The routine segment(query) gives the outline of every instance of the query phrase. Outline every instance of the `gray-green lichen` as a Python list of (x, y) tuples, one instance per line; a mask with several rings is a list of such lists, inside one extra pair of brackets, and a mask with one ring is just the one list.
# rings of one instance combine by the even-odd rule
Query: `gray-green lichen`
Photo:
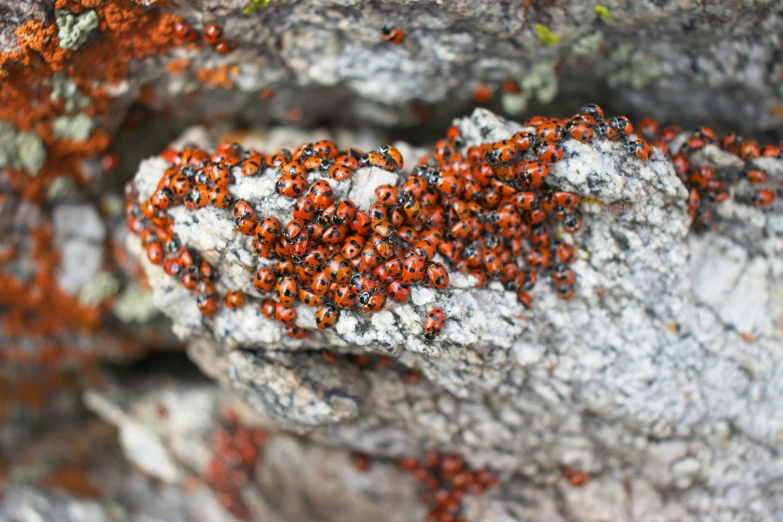
[(38, 175), (46, 160), (46, 148), (38, 135), (32, 132), (19, 132), (12, 124), (0, 120), (0, 168), (6, 167), (24, 170), (33, 176)]
[(61, 116), (55, 119), (53, 126), (54, 133), (57, 138), (64, 139), (69, 139), (80, 142), (86, 141), (92, 132), (94, 125), (93, 119), (84, 113), (80, 113), (75, 116)]
[(50, 84), (52, 89), (50, 98), (53, 102), (64, 101), (64, 109), (66, 113), (72, 113), (85, 110), (90, 106), (92, 102), (90, 98), (82, 93), (74, 82), (69, 77), (65, 72), (58, 71), (53, 74)]
[(535, 63), (521, 81), (521, 87), (524, 92), (529, 92), (534, 93), (539, 102), (545, 104), (549, 103), (556, 97), (558, 90), (558, 82), (554, 66), (554, 62), (548, 61), (541, 61)]
[(71, 51), (76, 51), (86, 42), (90, 33), (98, 27), (99, 19), (97, 12), (93, 10), (87, 10), (76, 16), (70, 11), (66, 9), (55, 10), (55, 21), (58, 28), (59, 47)]
[(118, 290), (120, 285), (119, 281), (115, 276), (108, 272), (100, 272), (81, 289), (78, 298), (80, 303), (85, 306), (97, 306), (109, 297), (115, 294)]
[(603, 33), (599, 30), (599, 31), (592, 32), (580, 37), (573, 42), (571, 50), (573, 54), (577, 56), (584, 56), (594, 54), (604, 39)]
[(74, 191), (75, 185), (73, 181), (69, 176), (61, 175), (52, 180), (47, 189), (47, 199), (50, 201), (58, 199), (68, 195)]
[(112, 310), (113, 314), (123, 323), (128, 323), (132, 322), (143, 323), (148, 321), (154, 317), (158, 312), (153, 301), (152, 293), (143, 289), (137, 285), (132, 285), (127, 288), (117, 297)]

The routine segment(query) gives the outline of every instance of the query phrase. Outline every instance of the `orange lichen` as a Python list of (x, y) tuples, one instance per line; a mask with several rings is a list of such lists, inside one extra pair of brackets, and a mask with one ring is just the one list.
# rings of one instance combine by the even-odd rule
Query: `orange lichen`
[(222, 87), (220, 88), (230, 89), (234, 87), (234, 82), (232, 77), (239, 73), (239, 67), (236, 65), (224, 65), (211, 69), (199, 69), (197, 73), (197, 80), (207, 86), (213, 88)]
[(170, 61), (166, 66), (166, 70), (173, 76), (177, 76), (187, 69), (191, 65), (191, 61), (187, 59), (179, 59)]
[[(99, 326), (102, 312), (108, 307), (109, 302), (98, 306), (85, 306), (77, 298), (60, 289), (56, 282), (55, 275), (60, 256), (53, 246), (50, 226), (44, 225), (29, 231), (34, 243), (31, 261), (36, 265), (36, 271), (29, 281), (21, 281), (10, 274), (0, 271), (0, 307), (5, 308), (5, 312), (1, 319), (5, 333), (13, 339), (18, 336), (27, 336), (42, 342), (35, 350), (16, 349), (13, 343), (6, 350), (0, 351), (0, 358), (25, 363), (44, 364), (56, 362), (65, 359), (83, 361), (93, 360), (106, 352), (101, 346), (102, 342), (119, 346), (121, 352), (130, 354), (137, 353), (139, 349), (135, 342), (119, 339), (108, 331), (100, 331)], [(52, 341), (47, 338), (68, 333), (75, 331), (82, 331), (95, 334), (94, 345), (100, 347), (93, 350), (70, 350), (58, 342)]]
[(76, 182), (86, 182), (80, 174), (80, 162), (86, 158), (97, 157), (107, 149), (110, 140), (108, 130), (97, 128), (87, 140), (82, 142), (59, 138), (54, 133), (53, 124), (56, 117), (64, 114), (64, 102), (50, 100), (51, 88), (44, 84), (58, 71), (64, 71), (83, 94), (92, 100), (92, 106), (85, 111), (92, 118), (100, 119), (106, 115), (111, 101), (106, 87), (117, 85), (127, 78), (129, 64), (135, 59), (167, 52), (177, 43), (172, 36), (170, 28), (179, 18), (171, 14), (149, 9), (118, 0), (56, 0), (55, 9), (67, 9), (76, 14), (92, 8), (98, 14), (99, 24), (95, 38), (87, 42), (76, 52), (59, 48), (58, 29), (55, 24), (47, 25), (38, 21), (29, 21), (14, 31), (21, 51), (0, 54), (0, 76), (4, 77), (0, 91), (0, 120), (8, 121), (20, 131), (32, 131), (40, 137), (46, 149), (47, 157), (40, 173), (35, 178), (20, 170), (9, 170), (11, 183), (24, 199), (39, 200), (45, 195), (48, 184), (62, 174), (71, 175)]

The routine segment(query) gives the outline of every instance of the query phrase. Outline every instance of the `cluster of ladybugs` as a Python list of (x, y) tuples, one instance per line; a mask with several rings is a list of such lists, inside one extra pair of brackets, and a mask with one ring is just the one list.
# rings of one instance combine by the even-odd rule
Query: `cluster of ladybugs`
[(241, 520), (249, 520), (251, 514), (249, 509), (241, 498), (241, 488), (252, 480), (255, 466), (261, 450), (268, 440), (268, 436), (266, 432), (260, 429), (248, 428), (240, 424), (236, 414), (229, 410), (226, 415), (227, 426), (216, 429), (213, 435), (213, 454), (208, 465), (206, 479), (211, 489), (215, 491), (217, 499), (225, 509)]
[[(716, 144), (747, 162), (762, 157), (769, 157), (783, 159), (783, 149), (777, 145), (768, 145), (762, 146), (755, 140), (745, 140), (732, 133), (726, 134), (719, 139), (715, 132), (707, 127), (701, 127), (676, 151), (670, 151), (671, 141), (682, 132), (678, 126), (668, 126), (661, 128), (657, 122), (650, 118), (645, 118), (639, 125), (640, 134), (651, 141), (668, 155), (670, 155), (676, 172), (689, 191), (688, 212), (693, 219), (693, 225), (696, 230), (701, 232), (713, 229), (717, 226), (715, 204), (725, 201), (730, 197), (729, 186), (738, 180), (726, 178), (720, 179), (712, 165), (692, 165), (690, 159), (692, 153), (710, 144)], [(737, 201), (750, 204), (760, 208), (769, 207), (776, 199), (776, 194), (772, 189), (763, 187), (769, 178), (766, 172), (750, 168), (741, 173), (755, 188), (751, 193), (735, 195)]]
[[(238, 46), (237, 42), (233, 40), (223, 38), (223, 30), (221, 26), (217, 24), (209, 24), (204, 27), (203, 36), (204, 43), (213, 47), (217, 53), (228, 54), (235, 50)], [(175, 22), (173, 26), (174, 35), (183, 43), (197, 42), (199, 38), (199, 33), (189, 25), (182, 22)]]
[[(268, 156), (226, 142), (211, 156), (196, 147), (162, 153), (170, 163), (152, 197), (138, 204), (132, 195), (128, 207), (130, 229), (141, 235), (149, 259), (198, 295), (197, 304), (204, 315), (213, 315), (219, 308), (212, 267), (179, 244), (166, 211), (174, 204), (196, 209), (210, 205), (232, 212), (238, 232), (255, 238), (253, 245), (258, 255), (275, 263), (259, 269), (254, 278), (254, 288), (270, 297), (261, 300), (260, 311), (267, 317), (285, 323), (288, 335), (303, 338), (308, 332), (294, 325), (297, 316), (294, 301), (318, 308), (315, 322), (320, 329), (334, 326), (341, 310), (357, 308), (370, 313), (385, 309), (388, 298), (401, 304), (409, 301), (413, 284), (445, 290), (450, 281), (446, 266), (434, 259), (437, 253), (455, 270), (472, 274), (482, 288), (491, 280), (500, 281), (528, 307), (532, 306), (531, 292), (541, 272), (549, 275), (559, 297), (568, 300), (574, 295), (576, 276), (569, 266), (575, 259), (573, 247), (555, 238), (559, 230), (572, 234), (581, 228), (577, 195), (551, 189), (546, 182), (552, 164), (563, 157), (562, 140), (571, 138), (588, 142), (596, 133), (615, 140), (631, 131), (630, 123), (622, 117), (605, 120), (601, 108), (591, 103), (569, 120), (534, 118), (526, 122), (534, 130), (519, 132), (508, 140), (466, 148), (457, 127), (451, 127), (446, 138), (437, 143), (432, 155), (422, 158), (399, 186), (381, 186), (376, 189), (377, 199), (366, 213), (349, 200), (337, 201), (329, 183), (345, 181), (361, 166), (372, 166), (395, 172), (403, 168), (403, 157), (394, 147), (386, 146), (366, 154), (354, 149), (340, 151), (331, 140), (305, 144), (294, 151), (282, 150)], [(274, 216), (259, 216), (248, 202), (233, 199), (227, 188), (236, 176), (269, 176), (272, 169), (277, 174), (276, 189), (280, 195), (296, 199), (290, 220), (283, 224)], [(425, 339), (434, 340), (444, 328), (445, 315), (436, 307), (424, 319)], [(241, 291), (228, 291), (222, 301), (228, 309), (243, 307), (246, 297)], [(315, 172), (323, 177), (310, 185), (307, 177)], [(637, 146), (633, 153), (647, 159)]]
[(398, 463), (398, 467), (404, 471), (411, 473), (424, 489), (419, 500), (430, 508), (426, 518), (427, 522), (464, 522), (466, 518), (461, 514), (462, 508), (462, 501), (465, 495), (474, 494), (480, 494), (488, 488), (497, 484), (499, 480), (485, 469), (473, 472), (469, 469), (461, 456), (453, 454), (449, 455), (441, 453), (434, 449), (430, 449), (421, 461), (411, 457), (402, 459)]

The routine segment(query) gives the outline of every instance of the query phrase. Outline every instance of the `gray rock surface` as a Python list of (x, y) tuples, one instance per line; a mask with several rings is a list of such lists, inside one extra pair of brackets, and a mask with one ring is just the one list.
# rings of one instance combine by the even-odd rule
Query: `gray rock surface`
[[(685, 521), (708, 520), (778, 520), (782, 514), (774, 484), (783, 467), (779, 454), (783, 424), (777, 398), (781, 393), (781, 221), (780, 202), (764, 211), (731, 202), (721, 212), (733, 212), (714, 235), (688, 236), (690, 220), (685, 211), (685, 190), (660, 152), (648, 163), (629, 156), (617, 143), (599, 141), (589, 146), (567, 139), (565, 159), (555, 165), (550, 181), (583, 196), (584, 230), (577, 235), (579, 292), (571, 302), (561, 302), (545, 284), (536, 286), (532, 311), (523, 310), (512, 294), (495, 285), (476, 291), (467, 277), (445, 292), (420, 291), (409, 305), (391, 307), (368, 322), (358, 317), (332, 332), (295, 342), (278, 335), (250, 305), (238, 312), (221, 312), (211, 321), (198, 316), (191, 296), (180, 290), (154, 266), (145, 265), (158, 304), (173, 318), (177, 334), (200, 341), (191, 345), (191, 356), (206, 373), (240, 390), (249, 404), (275, 424), (321, 441), (382, 456), (405, 456), (435, 446), (461, 453), (474, 466), (488, 465), (510, 479), (510, 495), (528, 499), (523, 506), (501, 499), (493, 503), (499, 521), (523, 511), (534, 520), (583, 520)], [(193, 220), (183, 213), (174, 214), (176, 231), (208, 259), (224, 259), (219, 271), (235, 285), (250, 284), (253, 259), (247, 245), (233, 235), (228, 216), (202, 209), (197, 233), (188, 232)], [(481, 110), (457, 123), (469, 144), (509, 137), (520, 127)], [(357, 370), (346, 359), (327, 365), (313, 348), (321, 346), (345, 353), (360, 351), (392, 353), (396, 361), (390, 368)], [(450, 322), (440, 343), (422, 343), (416, 323), (424, 308), (442, 305)], [(594, 479), (583, 489), (574, 488), (560, 473), (562, 465), (590, 472)], [(144, 162), (136, 179), (142, 193), (163, 170), (159, 160)], [(421, 371), (425, 379), (415, 386), (405, 382), (407, 367)], [(276, 195), (251, 201), (260, 209), (277, 209)]]

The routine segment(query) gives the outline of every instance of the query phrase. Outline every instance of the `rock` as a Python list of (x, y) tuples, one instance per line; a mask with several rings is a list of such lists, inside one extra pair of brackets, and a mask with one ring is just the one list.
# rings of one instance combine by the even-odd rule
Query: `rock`
[[(455, 274), (447, 292), (416, 288), (411, 302), (366, 319), (345, 313), (332, 333), (316, 333), (306, 341), (290, 339), (248, 306), (237, 312), (219, 312), (214, 321), (200, 318), (190, 295), (162, 276), (158, 268), (145, 263), (157, 304), (173, 319), (178, 335), (199, 341), (195, 359), (205, 371), (240, 390), (249, 404), (270, 421), (322, 441), (375, 455), (404, 456), (434, 445), (463, 455), (470, 462), (545, 484), (530, 518), (541, 519), (556, 486), (569, 499), (562, 515), (587, 520), (615, 520), (634, 505), (634, 482), (639, 481), (649, 500), (637, 509), (652, 520), (680, 520), (689, 509), (686, 499), (702, 495), (703, 515), (733, 517), (746, 512), (761, 520), (775, 520), (777, 508), (763, 485), (783, 464), (772, 453), (781, 436), (781, 415), (761, 398), (779, 395), (780, 320), (774, 300), (753, 294), (734, 298), (753, 306), (753, 314), (736, 314), (732, 305), (716, 311), (704, 303), (726, 303), (734, 284), (721, 291), (724, 277), (737, 279), (746, 270), (724, 262), (709, 245), (730, 244), (740, 264), (756, 263), (741, 291), (765, 287), (770, 295), (779, 295), (781, 278), (774, 276), (781, 239), (775, 228), (779, 212), (760, 212), (744, 225), (749, 209), (734, 203), (734, 219), (723, 222), (718, 234), (691, 235), (685, 205), (686, 192), (660, 151), (647, 163), (629, 157), (617, 143), (600, 140), (590, 146), (566, 139), (564, 159), (555, 164), (549, 181), (583, 197), (584, 229), (574, 239), (580, 250), (575, 266), (580, 282), (577, 297), (564, 304), (545, 285), (535, 288), (533, 309), (523, 310), (513, 295), (494, 283), (479, 291)], [(179, 236), (210, 260), (220, 260), (220, 276), (247, 290), (254, 267), (251, 250), (234, 236), (227, 214), (204, 209), (195, 223), (185, 212), (172, 213)], [(457, 123), (468, 144), (504, 139), (521, 128), (481, 109)], [(359, 351), (394, 354), (395, 362), (386, 369), (365, 368), (359, 375), (350, 361), (322, 362), (318, 346), (345, 353)], [(450, 321), (439, 343), (423, 343), (416, 323), (428, 306), (442, 305)], [(582, 491), (552, 480), (564, 465), (600, 476)], [(165, 165), (151, 159), (141, 167), (135, 183), (144, 197)], [(267, 192), (260, 200), (249, 198), (260, 213), (284, 211), (276, 195)], [(758, 501), (739, 507), (720, 500), (736, 488)], [(744, 341), (735, 330), (752, 317), (755, 341)], [(425, 381), (414, 385), (405, 383), (407, 367), (422, 371)], [(339, 414), (328, 398), (348, 398), (349, 409)], [(307, 310), (300, 310), (300, 326), (313, 326)], [(726, 439), (726, 423), (743, 428)], [(745, 471), (727, 476), (727, 466)], [(505, 509), (502, 499), (488, 510)], [(726, 242), (738, 229), (741, 240)], [(674, 489), (682, 495), (663, 502)], [(360, 190), (355, 179), (347, 194)], [(754, 238), (767, 238), (762, 248)]]

